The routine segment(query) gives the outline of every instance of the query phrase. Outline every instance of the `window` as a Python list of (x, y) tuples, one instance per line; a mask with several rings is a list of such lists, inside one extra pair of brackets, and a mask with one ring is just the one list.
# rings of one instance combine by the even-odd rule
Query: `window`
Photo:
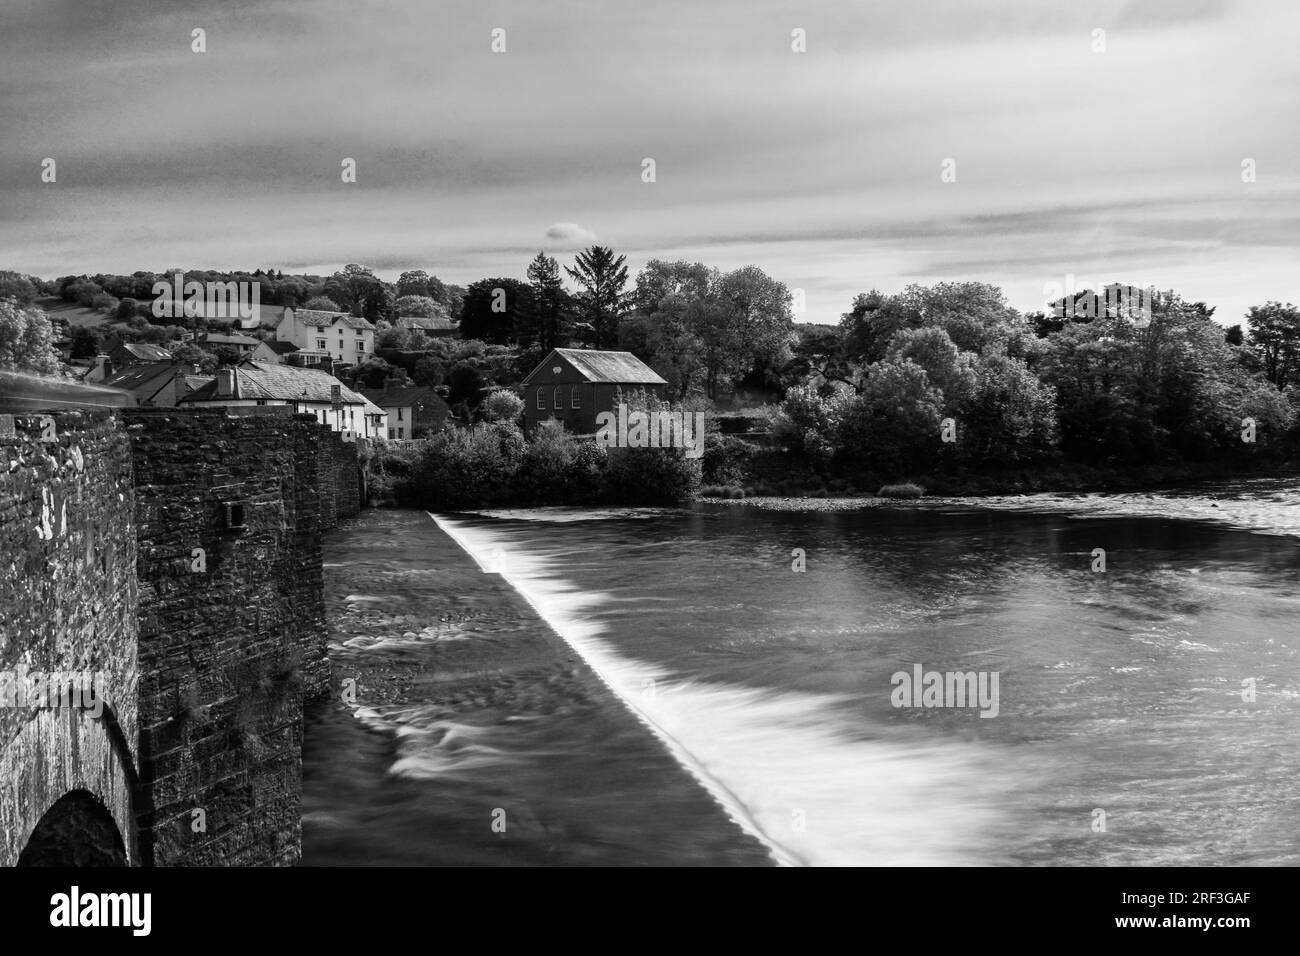
[(325, 330), (324, 326), (317, 326), (316, 329), (317, 334), (324, 334)]
[(404, 429), (399, 426), (397, 430), (399, 439), (404, 437)]
[(397, 410), (397, 420), (402, 422), (404, 415), (404, 409), (399, 407)]
[(356, 345), (356, 350), (358, 354), (365, 354), (366, 348), (364, 342), (357, 342)]
[(554, 410), (563, 410), (563, 403), (562, 388), (558, 386), (554, 388)]
[(571, 409), (577, 409), (581, 408), (579, 386), (574, 384), (571, 391)]
[(228, 502), (224, 504), (225, 526), (227, 530), (241, 530), (246, 527), (245, 520), (245, 507), (243, 503), (236, 503)]
[(544, 387), (537, 387), (536, 406), (538, 410), (544, 410), (546, 406), (545, 407)]
[(393, 428), (388, 428), (387, 433), (388, 431), (387, 438), (392, 439), (396, 436)]
[(325, 350), (327, 347), (327, 341), (324, 339), (317, 339), (317, 348), (320, 350)]
[(363, 338), (364, 336), (364, 331), (362, 330), (356, 330), (355, 334), (357, 338)]

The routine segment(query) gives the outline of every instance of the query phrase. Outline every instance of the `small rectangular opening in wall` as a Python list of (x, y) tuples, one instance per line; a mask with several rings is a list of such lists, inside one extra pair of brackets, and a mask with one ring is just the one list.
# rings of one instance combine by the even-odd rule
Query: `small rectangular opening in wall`
[(236, 531), (246, 529), (245, 518), (245, 505), (242, 503), (226, 502), (224, 505), (225, 517), (225, 526), (227, 530)]

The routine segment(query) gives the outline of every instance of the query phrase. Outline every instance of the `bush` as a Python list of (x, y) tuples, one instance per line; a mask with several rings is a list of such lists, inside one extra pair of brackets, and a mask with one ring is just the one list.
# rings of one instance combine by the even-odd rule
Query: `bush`
[(879, 489), (877, 496), (884, 498), (902, 498), (913, 499), (923, 497), (924, 489), (916, 484), (910, 483), (887, 484)]
[(689, 499), (694, 496), (700, 485), (702, 468), (699, 459), (688, 459), (681, 449), (647, 448), (612, 448), (607, 449), (606, 492), (611, 502), (621, 504), (670, 504)]
[(514, 481), (515, 499), (529, 504), (570, 504), (591, 503), (601, 497), (606, 458), (604, 449), (589, 441), (580, 441), (566, 433), (560, 421), (549, 420), (538, 425), (525, 451)]
[(709, 431), (706, 435), (702, 475), (703, 480), (715, 485), (737, 485), (749, 476), (751, 463), (759, 450), (757, 445), (738, 436)]
[(430, 439), (409, 481), (398, 485), (399, 504), (413, 504), (438, 510), (453, 510), (460, 507), (491, 505), (502, 499), (522, 461), (525, 445), (522, 433), (516, 426), (504, 422), (444, 431)]
[(524, 409), (524, 401), (512, 391), (501, 389), (490, 392), (481, 404), (480, 411), (485, 420), (491, 422), (499, 421), (516, 422), (522, 416)]
[(117, 298), (105, 292), (99, 292), (93, 296), (90, 302), (90, 306), (95, 309), (110, 312), (116, 312), (120, 304)]

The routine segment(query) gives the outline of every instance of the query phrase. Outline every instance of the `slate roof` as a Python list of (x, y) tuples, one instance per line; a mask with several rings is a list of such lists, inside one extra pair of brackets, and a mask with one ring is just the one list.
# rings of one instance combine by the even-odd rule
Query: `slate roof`
[(376, 327), (363, 317), (357, 317), (345, 312), (334, 312), (315, 310), (297, 309), (294, 313), (295, 321), (300, 325), (313, 327), (322, 326), (331, 326), (336, 322), (340, 322), (349, 328), (373, 331)]
[(629, 352), (568, 349), (554, 349), (522, 383), (529, 384), (540, 370), (553, 364), (553, 356), (559, 356), (571, 364), (588, 382), (622, 384), (668, 384), (665, 380), (639, 359)]
[(362, 393), (366, 399), (383, 408), (412, 407), (418, 402), (430, 406), (446, 405), (444, 401), (433, 388), (425, 386), (397, 385), (388, 382), (383, 389), (365, 389)]
[(115, 373), (104, 380), (101, 384), (105, 387), (119, 388), (131, 392), (141, 403), (151, 398), (171, 381), (176, 372), (180, 367), (175, 363), (167, 361), (134, 366)]
[[(331, 403), (331, 386), (339, 385), (342, 404), (364, 405), (366, 400), (327, 372), (268, 362), (246, 361), (234, 369), (237, 382), (237, 398), (298, 402)], [(218, 382), (217, 379), (181, 400), (188, 402), (220, 402), (236, 396), (221, 396), (217, 394)]]
[(236, 334), (212, 333), (200, 333), (203, 337), (200, 341), (207, 344), (216, 345), (248, 346), (255, 347), (261, 340), (248, 336)]
[(291, 341), (271, 340), (265, 343), (275, 352), (280, 355), (284, 355), (293, 352), (298, 351), (298, 346)]
[(147, 362), (154, 362), (171, 361), (173, 357), (170, 351), (157, 345), (145, 343), (124, 343), (121, 347), (135, 357)]

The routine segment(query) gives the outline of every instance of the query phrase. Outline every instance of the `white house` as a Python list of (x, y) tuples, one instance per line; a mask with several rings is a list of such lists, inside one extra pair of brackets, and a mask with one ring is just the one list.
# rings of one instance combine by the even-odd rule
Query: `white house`
[(314, 357), (317, 364), (333, 361), (356, 365), (367, 360), (374, 352), (375, 327), (366, 319), (345, 313), (289, 308), (285, 308), (283, 316), (276, 326), (276, 340), (294, 343), (298, 350), (295, 355), (302, 364)]
[(322, 423), (347, 437), (377, 438), (385, 434), (385, 413), (325, 371), (279, 364), (247, 361), (238, 366), (219, 368), (214, 381), (180, 399), (179, 406), (251, 406), (290, 405), (298, 412), (313, 414)]

